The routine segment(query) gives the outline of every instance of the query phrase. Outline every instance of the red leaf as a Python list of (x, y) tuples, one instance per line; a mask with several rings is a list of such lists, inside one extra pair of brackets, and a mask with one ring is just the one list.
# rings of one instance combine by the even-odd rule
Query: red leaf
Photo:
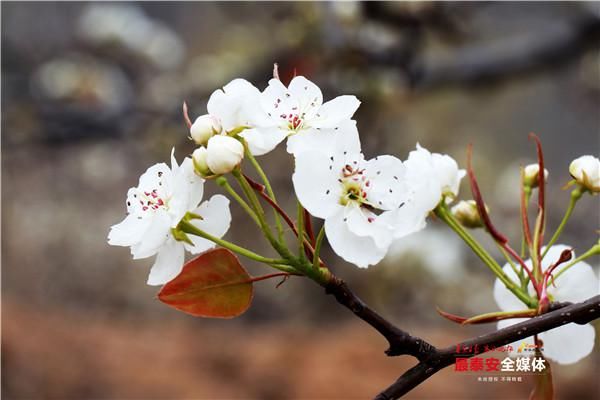
[(253, 295), (252, 279), (240, 263), (236, 255), (227, 249), (217, 248), (203, 253), (185, 264), (181, 273), (174, 279), (166, 284), (158, 294), (159, 300), (172, 307), (194, 316), (216, 318), (231, 318), (241, 315), (249, 308)]
[(461, 324), (469, 318), (462, 317), (454, 314), (453, 314), (446, 312), (442, 310), (438, 307), (436, 307), (437, 312), (443, 317), (453, 322), (455, 322)]

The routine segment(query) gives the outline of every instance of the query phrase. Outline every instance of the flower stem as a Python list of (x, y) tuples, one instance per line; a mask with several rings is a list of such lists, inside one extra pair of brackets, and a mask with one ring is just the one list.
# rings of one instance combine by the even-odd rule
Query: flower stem
[(224, 176), (220, 176), (220, 177), (216, 179), (216, 183), (227, 191), (240, 205), (259, 227), (261, 226), (260, 222), (256, 214), (248, 204), (231, 186), (227, 180)]
[(461, 238), (486, 265), (503, 283), (512, 293), (530, 308), (535, 308), (537, 305), (537, 301), (529, 296), (510, 279), (504, 273), (502, 269), (483, 247), (467, 232), (462, 227), (455, 219), (449, 211), (443, 201), (437, 207), (434, 211), (436, 215), (458, 234)]
[(556, 242), (563, 230), (573, 211), (578, 200), (582, 197), (583, 193), (580, 187), (576, 187), (571, 193), (570, 197), (570, 201), (568, 207), (562, 220), (557, 229), (550, 240), (547, 244), (545, 249), (541, 257), (545, 257), (551, 246)]
[(313, 257), (313, 269), (318, 269), (320, 265), (320, 253), (322, 244), (325, 234), (324, 223), (323, 225), (319, 231), (315, 243), (315, 249)]
[[(267, 193), (272, 200), (276, 203), (276, 198), (269, 181), (264, 171), (258, 162), (249, 149), (247, 144), (245, 140), (243, 142), (245, 149), (246, 157), (248, 158), (260, 177), (267, 191)], [(278, 233), (279, 241), (283, 241), (284, 232), (282, 224), (278, 214), (275, 210), (274, 212), (274, 216), (276, 228)]]
[(579, 262), (584, 260), (592, 256), (600, 254), (600, 242), (590, 248), (588, 251), (576, 258), (571, 261), (566, 265), (559, 271), (554, 276), (551, 281), (552, 283), (562, 274), (567, 270), (571, 268), (571, 267)]
[(287, 265), (289, 264), (288, 260), (282, 259), (274, 259), (261, 256), (247, 249), (227, 241), (214, 236), (198, 228), (190, 222), (184, 219), (178, 223), (177, 229), (183, 232), (204, 238), (213, 242), (221, 246), (248, 258), (259, 262), (271, 265)]

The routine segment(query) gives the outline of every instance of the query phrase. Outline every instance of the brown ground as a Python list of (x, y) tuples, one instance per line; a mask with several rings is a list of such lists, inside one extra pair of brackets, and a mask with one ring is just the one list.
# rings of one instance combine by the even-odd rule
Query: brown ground
[[(328, 328), (274, 324), (245, 326), (232, 323), (231, 330), (207, 320), (177, 321), (160, 324), (145, 322), (108, 320), (56, 311), (43, 312), (16, 305), (5, 299), (3, 306), (3, 393), (5, 399), (302, 399), (367, 399), (389, 384), (414, 361), (409, 358), (386, 358), (382, 352), (385, 342), (359, 322), (347, 322)], [(459, 375), (449, 367), (412, 392), (408, 398), (431, 399), (525, 399), (532, 383), (480, 383), (475, 375)], [(593, 375), (596, 370), (591, 357), (576, 367), (555, 367), (555, 377), (563, 399), (592, 398), (595, 392)], [(447, 344), (459, 339), (441, 332), (429, 335), (434, 343)]]

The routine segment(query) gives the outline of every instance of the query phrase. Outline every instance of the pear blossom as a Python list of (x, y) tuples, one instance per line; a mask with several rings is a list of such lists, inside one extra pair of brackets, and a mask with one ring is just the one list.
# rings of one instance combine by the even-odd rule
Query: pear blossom
[(288, 136), (287, 149), (289, 153), (295, 154), (307, 147), (303, 145), (303, 138), (307, 132), (324, 129), (332, 129), (338, 127), (341, 123), (350, 120), (361, 103), (355, 96), (347, 95), (337, 97), (323, 104), (323, 96), (319, 87), (309, 80), (302, 76), (295, 76), (287, 87), (278, 79), (271, 79), (267, 88), (262, 92), (256, 105), (260, 110), (253, 112), (252, 128), (243, 131), (240, 135), (246, 139), (253, 154), (258, 155), (264, 154), (271, 150)]
[(224, 174), (232, 171), (242, 161), (244, 154), (244, 147), (240, 142), (232, 137), (223, 135), (217, 135), (210, 138), (207, 145), (206, 158), (206, 163), (212, 173), (217, 174)]
[[(538, 187), (539, 183), (539, 163), (528, 164), (524, 169), (524, 184), (529, 187), (534, 188)], [(548, 178), (549, 173), (547, 169), (544, 169), (544, 180), (545, 182)]]
[(207, 159), (207, 151), (206, 147), (202, 146), (194, 150), (192, 157), (194, 168), (197, 174), (204, 177), (213, 174), (208, 166), (206, 159)]
[(171, 167), (164, 163), (160, 163), (151, 167), (140, 177), (138, 186), (129, 189), (126, 202), (128, 215), (123, 221), (111, 227), (108, 237), (108, 243), (112, 245), (130, 247), (134, 259), (141, 259), (157, 255), (155, 262), (151, 269), (147, 284), (152, 285), (161, 285), (175, 278), (180, 272), (184, 263), (184, 249), (196, 254), (214, 247), (214, 243), (196, 236), (189, 236), (191, 244), (177, 240), (173, 235), (173, 230), (188, 211), (202, 217), (191, 221), (196, 226), (214, 236), (221, 237), (227, 232), (231, 219), (229, 208), (229, 200), (224, 196), (216, 195), (201, 204), (204, 180), (194, 173), (193, 161), (188, 157), (179, 166), (172, 152), (171, 157)]
[(458, 168), (456, 161), (451, 156), (430, 152), (417, 143), (416, 150), (410, 152), (405, 164), (407, 171), (407, 177), (416, 188), (417, 186), (422, 194), (422, 204), (431, 211), (435, 208), (443, 196), (446, 196), (447, 203), (458, 196), (460, 182), (465, 175), (467, 171)]
[[(592, 353), (595, 337), (595, 331), (591, 324), (579, 325), (574, 323), (570, 323), (537, 335), (543, 341), (543, 351), (544, 355), (560, 364), (572, 364)], [(589, 264), (580, 261), (555, 279), (554, 285), (549, 284), (547, 290), (549, 296), (552, 301), (565, 302), (579, 302), (599, 294), (598, 280)], [(494, 286), (494, 298), (502, 311), (517, 311), (527, 307), (497, 279)], [(546, 271), (551, 265), (559, 259), (563, 251), (571, 249), (571, 247), (563, 245), (554, 245), (548, 251), (542, 262), (542, 271)], [(498, 329), (506, 327), (527, 320), (520, 318), (498, 321)], [(512, 344), (513, 352), (518, 352), (523, 343), (530, 345), (534, 345), (533, 336)], [(505, 275), (517, 282), (518, 278), (510, 265), (506, 264), (503, 268)], [(529, 294), (534, 295), (535, 291), (530, 281), (528, 288)], [(530, 259), (525, 262), (531, 269), (532, 263)], [(575, 254), (571, 255), (575, 258)]]
[(572, 161), (569, 167), (569, 171), (572, 177), (582, 186), (594, 193), (600, 192), (600, 159), (590, 155), (582, 156)]
[(385, 255), (394, 238), (399, 237), (398, 230), (406, 234), (415, 230), (409, 224), (421, 226), (418, 218), (402, 219), (403, 205), (408, 199), (409, 191), (404, 177), (405, 169), (401, 161), (393, 156), (385, 155), (366, 160), (361, 152), (357, 129), (354, 121), (349, 120), (339, 125), (339, 130), (325, 129), (319, 133), (309, 133), (308, 140), (315, 140), (315, 135), (322, 135), (318, 140), (319, 146), (302, 152), (296, 155), (296, 167), (292, 178), (296, 194), (302, 206), (314, 216), (325, 220), (324, 227), (329, 242), (333, 250), (345, 260), (363, 268), (379, 262)]
[(458, 220), (460, 224), (466, 227), (471, 229), (483, 227), (483, 222), (477, 208), (476, 202), (474, 200), (470, 200), (464, 201), (464, 200), (457, 203), (451, 210), (454, 217)]
[(206, 114), (196, 118), (196, 119), (190, 128), (190, 135), (196, 144), (201, 145), (205, 145), (212, 136), (221, 132), (222, 129), (220, 121), (215, 117), (208, 114)]

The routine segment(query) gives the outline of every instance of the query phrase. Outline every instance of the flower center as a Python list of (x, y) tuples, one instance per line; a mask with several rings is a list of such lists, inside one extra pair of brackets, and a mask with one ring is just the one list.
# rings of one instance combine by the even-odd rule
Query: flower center
[(156, 211), (160, 209), (169, 210), (168, 201), (160, 197), (156, 188), (151, 191), (142, 191), (137, 189), (127, 198), (127, 207), (130, 212), (135, 211), (146, 213), (149, 211)]
[(291, 114), (281, 114), (280, 117), (283, 121), (284, 120), (286, 125), (289, 130), (297, 131), (302, 128), (302, 126), (304, 122), (304, 113), (300, 114), (295, 114), (289, 113)]
[(357, 166), (354, 167), (347, 163), (342, 169), (339, 181), (342, 185), (342, 194), (340, 198), (340, 204), (345, 205), (352, 203), (355, 203), (360, 206), (371, 206), (367, 200), (367, 191), (370, 185), (370, 182), (364, 174), (364, 169), (361, 169)]

